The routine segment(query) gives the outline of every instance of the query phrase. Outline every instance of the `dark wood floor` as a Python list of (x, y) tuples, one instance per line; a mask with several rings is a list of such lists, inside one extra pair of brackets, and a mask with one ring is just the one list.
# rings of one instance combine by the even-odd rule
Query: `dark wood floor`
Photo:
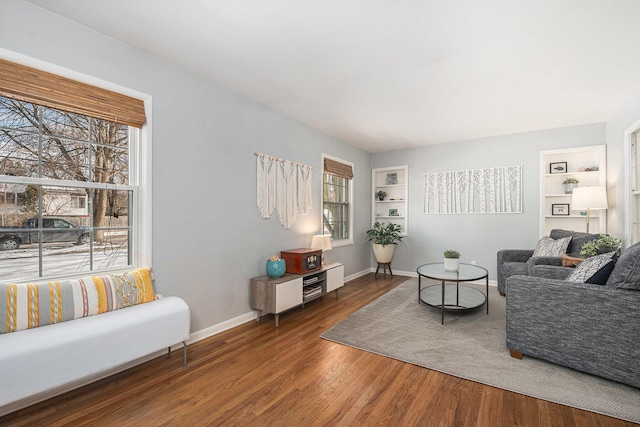
[(631, 426), (635, 424), (533, 398), (458, 378), (323, 340), (320, 334), (361, 307), (404, 281), (405, 277), (384, 278), (370, 274), (350, 282), (341, 290), (338, 300), (332, 294), (282, 315), (279, 328), (274, 327), (273, 316), (265, 316), (260, 323), (251, 322), (189, 346), (189, 368), (183, 369), (180, 351), (170, 359), (161, 357), (111, 377), (1, 418), (0, 426), (36, 425), (43, 426), (93, 425), (98, 426), (214, 426), (303, 426), (314, 425), (347, 426), (357, 425), (404, 426)]

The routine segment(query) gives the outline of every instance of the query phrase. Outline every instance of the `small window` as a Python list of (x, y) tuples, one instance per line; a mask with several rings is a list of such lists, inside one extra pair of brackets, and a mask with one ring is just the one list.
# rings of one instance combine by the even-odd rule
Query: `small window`
[(86, 207), (86, 196), (72, 196), (71, 203), (73, 209), (85, 209)]
[(337, 246), (353, 243), (353, 201), (352, 197), (353, 171), (353, 164), (342, 160), (323, 156), (324, 171), (323, 176), (323, 204), (322, 215), (323, 233), (332, 235), (332, 245)]

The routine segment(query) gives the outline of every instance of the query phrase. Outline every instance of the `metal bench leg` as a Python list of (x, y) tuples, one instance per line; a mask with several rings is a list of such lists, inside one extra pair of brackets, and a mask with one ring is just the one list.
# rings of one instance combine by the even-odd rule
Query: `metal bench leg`
[[(188, 365), (187, 360), (187, 345), (186, 341), (184, 341), (182, 342), (183, 346), (183, 367), (186, 368), (187, 368)], [(168, 358), (171, 358), (171, 347), (168, 347)]]
[(187, 368), (188, 363), (187, 354), (187, 345), (186, 341), (183, 341), (183, 368)]

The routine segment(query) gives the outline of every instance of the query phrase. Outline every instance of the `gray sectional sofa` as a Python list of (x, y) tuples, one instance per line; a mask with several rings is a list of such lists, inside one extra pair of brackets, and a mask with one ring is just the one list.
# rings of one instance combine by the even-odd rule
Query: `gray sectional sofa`
[(514, 357), (530, 356), (640, 388), (640, 242), (623, 251), (605, 284), (582, 283), (524, 275), (513, 275), (506, 280), (506, 345)]
[[(505, 296), (506, 282), (511, 275), (525, 275), (553, 279), (564, 279), (574, 270), (569, 267), (562, 267), (562, 257), (533, 257), (534, 249), (504, 249), (497, 252), (497, 276), (498, 290), (501, 295)], [(583, 244), (589, 241), (597, 239), (600, 234), (594, 234), (571, 231), (559, 229), (553, 229), (550, 233), (550, 237), (555, 240), (566, 237), (572, 237), (567, 250), (567, 255), (578, 258)]]

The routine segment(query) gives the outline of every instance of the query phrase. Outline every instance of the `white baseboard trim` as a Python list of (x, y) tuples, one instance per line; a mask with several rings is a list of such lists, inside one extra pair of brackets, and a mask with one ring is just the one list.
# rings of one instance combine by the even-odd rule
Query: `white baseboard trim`
[(236, 317), (198, 331), (192, 332), (187, 343), (191, 344), (215, 335), (241, 325), (250, 321), (255, 321), (257, 317), (257, 313), (254, 310)]
[(370, 269), (366, 269), (361, 271), (360, 271), (345, 277), (344, 279), (345, 283), (363, 276), (369, 273), (370, 273)]

